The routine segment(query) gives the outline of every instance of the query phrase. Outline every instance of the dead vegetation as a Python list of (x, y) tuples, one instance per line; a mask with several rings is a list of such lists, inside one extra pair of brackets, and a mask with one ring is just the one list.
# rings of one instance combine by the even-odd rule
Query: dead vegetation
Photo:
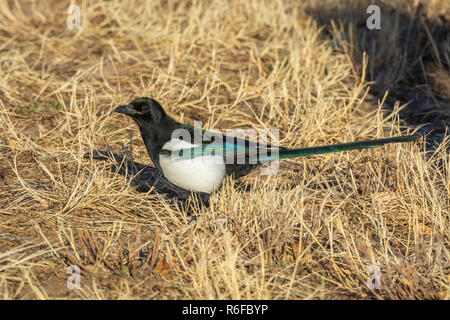
[[(358, 12), (356, 2), (332, 1), (118, 1), (19, 1), (0, 1), (0, 296), (5, 299), (449, 299), (450, 295), (449, 249), (450, 199), (448, 118), (449, 94), (449, 45), (446, 1), (426, 1), (417, 15), (418, 1), (395, 1), (393, 5), (381, 4), (387, 11), (386, 28), (374, 34), (350, 21), (354, 16), (367, 17), (365, 10)], [(131, 148), (134, 161), (151, 165), (136, 127), (128, 118), (110, 113), (114, 107), (139, 96), (151, 96), (161, 102), (175, 119), (191, 123), (201, 119), (205, 128), (256, 128), (280, 130), (280, 145), (291, 147), (309, 146), (400, 135), (417, 131), (428, 134), (427, 143), (392, 145), (381, 148), (282, 161), (276, 176), (261, 176), (258, 171), (240, 180), (242, 188), (229, 181), (212, 198), (209, 208), (190, 208), (197, 213), (194, 222), (187, 209), (152, 189), (143, 192), (132, 185), (133, 177), (110, 169), (115, 160), (99, 161), (85, 154), (109, 147), (120, 155)], [(68, 30), (66, 24), (68, 4), (80, 4), (82, 15), (81, 30)], [(67, 267), (74, 265), (81, 267), (81, 289), (67, 289)], [(369, 266), (378, 266), (381, 274), (381, 289), (368, 289)], [(403, 29), (403, 19), (411, 18), (408, 33)], [(390, 45), (379, 48), (386, 36), (391, 37)], [(416, 109), (420, 101), (428, 101), (427, 109)]]

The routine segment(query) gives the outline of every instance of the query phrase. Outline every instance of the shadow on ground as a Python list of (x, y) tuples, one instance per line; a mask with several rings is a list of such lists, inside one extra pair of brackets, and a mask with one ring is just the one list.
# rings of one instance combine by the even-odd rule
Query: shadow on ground
[(164, 196), (175, 203), (182, 205), (182, 207), (187, 208), (190, 206), (198, 206), (196, 201), (193, 200), (193, 196), (198, 198), (200, 205), (207, 206), (209, 205), (209, 194), (203, 193), (191, 193), (170, 183), (156, 168), (134, 162), (134, 161), (127, 151), (123, 156), (115, 153), (110, 149), (104, 150), (96, 150), (91, 153), (93, 154), (86, 154), (85, 157), (91, 157), (95, 160), (104, 161), (109, 160), (115, 162), (108, 168), (112, 171), (125, 176), (131, 177), (130, 184), (133, 187), (139, 192), (147, 192), (154, 188), (154, 191)]
[[(385, 106), (390, 111), (398, 100), (401, 104), (409, 103), (400, 113), (401, 119), (409, 126), (422, 126), (418, 133), (427, 135), (428, 142), (432, 144), (440, 143), (444, 137), (446, 129), (450, 124), (450, 29), (448, 17), (438, 15), (432, 19), (426, 16), (424, 7), (420, 4), (414, 7), (406, 2), (402, 6), (398, 5), (394, 6), (381, 1), (358, 1), (346, 0), (309, 8), (307, 12), (324, 28), (324, 33), (332, 38), (338, 49), (349, 48), (351, 57), (362, 73), (363, 55), (365, 51), (368, 58), (366, 80), (372, 82), (371, 94), (381, 100), (387, 90), (389, 94)], [(373, 4), (380, 6), (381, 29), (368, 29), (366, 22), (370, 14), (366, 13), (367, 7)]]

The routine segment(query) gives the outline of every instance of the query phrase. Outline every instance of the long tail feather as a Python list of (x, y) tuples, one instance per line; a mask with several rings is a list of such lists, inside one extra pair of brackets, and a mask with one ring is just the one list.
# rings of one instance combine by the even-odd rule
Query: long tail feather
[(390, 143), (411, 142), (417, 140), (421, 135), (412, 135), (410, 136), (405, 136), (386, 138), (382, 139), (365, 141), (332, 145), (311, 147), (294, 149), (280, 149), (278, 156), (274, 155), (263, 157), (266, 159), (260, 159), (260, 161), (279, 159), (282, 159), (294, 157), (308, 156), (312, 155), (328, 153), (350, 150), (372, 148), (384, 145)]

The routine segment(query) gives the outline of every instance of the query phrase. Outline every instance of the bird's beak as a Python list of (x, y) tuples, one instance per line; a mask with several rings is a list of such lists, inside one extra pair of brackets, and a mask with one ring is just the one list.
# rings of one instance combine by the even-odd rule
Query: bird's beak
[(128, 105), (123, 105), (114, 109), (115, 112), (121, 113), (127, 115), (132, 116), (136, 114), (136, 111)]

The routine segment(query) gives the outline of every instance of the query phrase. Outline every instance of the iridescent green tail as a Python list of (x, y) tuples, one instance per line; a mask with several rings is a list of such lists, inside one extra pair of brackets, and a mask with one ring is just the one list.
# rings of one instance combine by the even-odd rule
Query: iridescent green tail
[(412, 135), (410, 136), (406, 136), (387, 138), (382, 139), (348, 143), (323, 146), (312, 147), (293, 149), (280, 149), (278, 155), (271, 155), (258, 159), (261, 161), (268, 161), (277, 159), (282, 159), (296, 157), (306, 156), (350, 150), (372, 148), (384, 145), (390, 143), (411, 142), (417, 140), (421, 135)]

